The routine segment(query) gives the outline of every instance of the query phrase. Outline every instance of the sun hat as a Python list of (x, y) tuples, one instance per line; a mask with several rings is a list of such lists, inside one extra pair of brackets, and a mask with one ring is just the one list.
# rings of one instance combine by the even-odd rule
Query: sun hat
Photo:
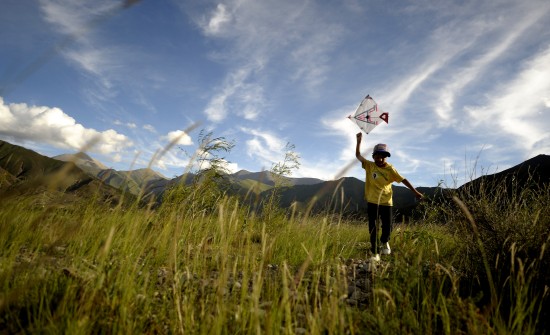
[(389, 157), (391, 156), (388, 146), (386, 144), (378, 143), (380, 144), (376, 144), (373, 149), (373, 155), (378, 153), (382, 153)]

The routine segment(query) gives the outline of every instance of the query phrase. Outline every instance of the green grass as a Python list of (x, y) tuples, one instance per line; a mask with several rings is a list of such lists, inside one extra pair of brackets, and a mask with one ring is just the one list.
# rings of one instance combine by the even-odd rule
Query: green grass
[[(544, 331), (544, 307), (548, 305), (548, 267), (546, 254), (549, 222), (548, 193), (529, 194), (529, 206), (520, 205), (528, 199), (523, 197), (506, 211), (486, 199), (462, 197), (466, 208), (474, 213), (469, 219), (463, 208), (450, 204), (445, 208), (427, 206), (426, 213), (442, 211), (445, 215), (429, 215), (446, 221), (426, 220), (395, 226), (391, 241), (393, 253), (377, 265), (367, 261), (369, 239), (367, 224), (349, 221), (339, 216), (287, 215), (279, 210), (268, 213), (253, 213), (236, 199), (193, 194), (192, 200), (174, 202), (153, 210), (137, 206), (108, 207), (94, 202), (64, 206), (37, 205), (35, 201), (18, 198), (2, 199), (0, 204), (0, 333), (63, 333), (78, 334), (101, 333), (133, 334), (140, 333), (229, 334), (269, 333), (354, 334), (378, 333), (445, 334), (537, 334)], [(520, 229), (530, 229), (530, 238), (525, 238)]]
[(249, 189), (250, 190), (255, 194), (259, 194), (272, 188), (272, 186), (253, 180), (249, 179), (239, 180), (239, 185), (245, 189)]

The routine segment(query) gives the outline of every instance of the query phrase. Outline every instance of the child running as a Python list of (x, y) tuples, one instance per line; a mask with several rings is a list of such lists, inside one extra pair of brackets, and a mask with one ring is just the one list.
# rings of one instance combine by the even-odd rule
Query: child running
[[(373, 162), (368, 160), (361, 155), (360, 148), (362, 137), (362, 133), (357, 133), (356, 156), (358, 160), (362, 163), (362, 167), (366, 172), (365, 188), (364, 197), (367, 202), (367, 207), (371, 247), (371, 250), (374, 260), (380, 261), (380, 254), (388, 256), (391, 252), (389, 243), (393, 218), (392, 205), (393, 207), (392, 192), (392, 182), (402, 183), (410, 189), (419, 200), (424, 196), (415, 189), (409, 181), (400, 175), (392, 165), (385, 160), (391, 155), (386, 144), (379, 144), (375, 145), (372, 153)], [(378, 233), (376, 221), (379, 216), (382, 222), (382, 234), (380, 238), (380, 245), (378, 242)]]

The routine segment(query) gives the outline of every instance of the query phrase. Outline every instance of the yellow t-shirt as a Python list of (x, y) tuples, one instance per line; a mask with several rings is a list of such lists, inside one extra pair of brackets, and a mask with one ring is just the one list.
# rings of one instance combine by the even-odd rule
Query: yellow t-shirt
[(392, 165), (388, 163), (383, 167), (378, 167), (373, 161), (367, 161), (361, 165), (366, 172), (365, 193), (364, 197), (367, 202), (382, 205), (391, 206), (393, 205), (392, 196), (392, 183), (395, 182), (401, 183), (405, 178), (400, 175)]

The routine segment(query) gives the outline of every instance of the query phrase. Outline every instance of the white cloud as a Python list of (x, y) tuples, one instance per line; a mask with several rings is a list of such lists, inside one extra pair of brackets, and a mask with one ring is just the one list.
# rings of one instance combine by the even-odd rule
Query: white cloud
[(236, 92), (242, 87), (244, 82), (249, 74), (249, 71), (245, 69), (241, 69), (230, 74), (227, 78), (223, 88), (220, 93), (216, 94), (211, 100), (204, 112), (209, 120), (215, 122), (219, 122), (225, 119), (228, 113), (228, 107), (229, 101)]
[(171, 143), (173, 143), (177, 145), (192, 145), (193, 143), (192, 139), (191, 138), (188, 134), (181, 130), (175, 130), (177, 131), (172, 131), (167, 134), (167, 135), (162, 137), (162, 139), (166, 140)]
[(84, 126), (76, 122), (75, 119), (64, 113), (61, 109), (42, 106), (29, 106), (24, 103), (5, 104), (3, 98), (0, 97), (0, 136), (19, 142), (31, 141), (43, 144), (47, 143), (56, 147), (77, 150), (81, 150), (92, 143), (96, 144), (86, 150), (103, 154), (116, 153), (134, 145), (126, 136), (111, 129), (101, 132)]
[(226, 118), (227, 114), (227, 110), (225, 104), (229, 94), (232, 93), (225, 91), (213, 97), (210, 101), (204, 112), (209, 120), (213, 122), (218, 122), (222, 121)]
[[(154, 168), (158, 168), (164, 171), (171, 171), (175, 173), (175, 175), (181, 175), (184, 173), (189, 171), (189, 166), (190, 162), (187, 158), (183, 159), (176, 154), (171, 152), (167, 152), (164, 156), (159, 159), (156, 159), (153, 163), (151, 167)], [(151, 163), (150, 161), (145, 163)], [(171, 178), (174, 176), (168, 176)]]
[(544, 154), (548, 155), (550, 152), (550, 135), (545, 135), (547, 136), (544, 136), (539, 140), (533, 144), (533, 147), (530, 152), (530, 156), (536, 156), (534, 155)]
[[(262, 169), (269, 169), (275, 164), (283, 161), (285, 154), (285, 148), (287, 143), (274, 134), (251, 129), (243, 129), (241, 130), (253, 136), (254, 137), (246, 141), (247, 154), (262, 165)], [(308, 161), (303, 158), (299, 152), (295, 152), (301, 157), (298, 160), (300, 164), (299, 169), (291, 171), (293, 177), (305, 177), (318, 178), (324, 180), (333, 180), (346, 164), (349, 160), (344, 163), (339, 159), (327, 161), (319, 159), (317, 156), (314, 161)], [(239, 170), (231, 170), (235, 172)]]
[(228, 162), (226, 162), (225, 167), (229, 173), (235, 173), (237, 172), (242, 169), (239, 167), (238, 163)]
[(178, 167), (182, 167), (181, 171), (183, 174), (184, 168), (188, 165), (188, 161), (179, 159), (172, 159), (175, 157), (170, 157), (166, 155), (160, 159), (156, 160), (153, 165), (153, 166), (165, 171), (169, 170), (169, 168)]

